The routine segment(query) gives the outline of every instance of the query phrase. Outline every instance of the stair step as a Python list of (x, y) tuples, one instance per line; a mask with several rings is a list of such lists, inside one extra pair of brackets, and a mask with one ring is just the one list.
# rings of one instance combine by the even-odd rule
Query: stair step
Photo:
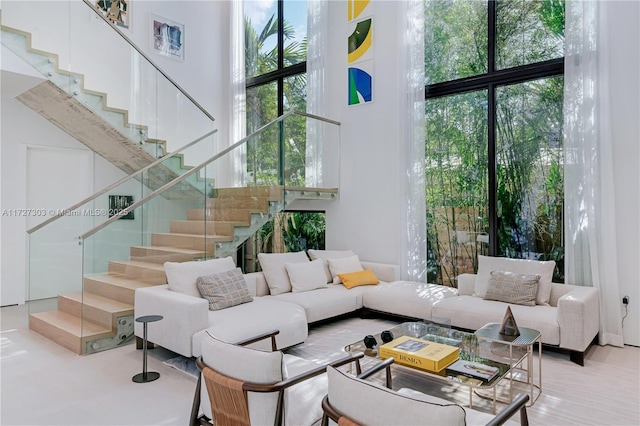
[(260, 197), (265, 198), (271, 201), (281, 201), (283, 196), (283, 187), (278, 185), (272, 186), (243, 187), (231, 188), (215, 188), (215, 197), (212, 199), (231, 198), (254, 197)]
[(130, 251), (132, 260), (137, 260), (161, 264), (165, 262), (182, 262), (191, 261), (197, 258), (201, 258), (205, 256), (204, 251), (165, 246), (133, 246)]
[(96, 339), (109, 337), (114, 334), (111, 329), (90, 321), (82, 321), (81, 318), (59, 310), (31, 314), (29, 318), (29, 328), (34, 331), (77, 354), (81, 354), (85, 353), (85, 342)]
[(105, 274), (103, 275), (85, 276), (83, 281), (85, 292), (93, 293), (98, 295), (125, 303), (134, 305), (134, 295), (137, 288), (149, 287), (156, 285), (135, 280), (128, 279), (112, 274)]
[(205, 250), (207, 255), (213, 254), (215, 242), (230, 241), (234, 240), (231, 236), (210, 235), (206, 236), (202, 235), (187, 234), (181, 233), (154, 233), (151, 237), (151, 241), (152, 245), (185, 248), (195, 250)]
[[(239, 209), (235, 208), (233, 209), (227, 209), (223, 210), (213, 209), (189, 209), (187, 212), (187, 220), (199, 220), (222, 221), (249, 223), (251, 222), (252, 209)], [(256, 213), (260, 213), (257, 210)]]
[(233, 235), (235, 226), (249, 226), (250, 222), (230, 221), (216, 221), (194, 220), (175, 220), (170, 222), (170, 233), (177, 233), (194, 234), (213, 233), (219, 235)]
[(109, 261), (109, 273), (118, 274), (123, 278), (142, 281), (143, 282), (151, 284), (163, 284), (167, 283), (163, 265), (156, 263), (137, 260), (125, 260), (123, 261)]
[(265, 197), (226, 197), (222, 198), (213, 198), (207, 199), (207, 208), (212, 210), (233, 209), (250, 209), (260, 211), (267, 211), (269, 206), (270, 200)]
[(117, 329), (116, 321), (118, 317), (134, 314), (134, 305), (121, 302), (95, 294), (86, 292), (75, 292), (58, 295), (58, 309), (62, 311), (85, 319), (99, 324), (105, 327), (109, 327), (113, 330)]

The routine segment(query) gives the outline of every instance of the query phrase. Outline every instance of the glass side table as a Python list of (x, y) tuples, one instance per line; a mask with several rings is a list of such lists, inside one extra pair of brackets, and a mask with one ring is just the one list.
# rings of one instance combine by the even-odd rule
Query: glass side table
[[(541, 360), (542, 350), (541, 333), (537, 330), (523, 327), (519, 327), (520, 336), (505, 336), (500, 334), (501, 323), (489, 323), (477, 330), (474, 334), (480, 340), (484, 340), (504, 346), (505, 351), (500, 355), (507, 359), (511, 368), (510, 377), (510, 381), (524, 383), (529, 387), (530, 397), (529, 406), (533, 405), (541, 394), (542, 390), (542, 364)], [(536, 343), (538, 344), (538, 372), (537, 383), (534, 379), (533, 362), (533, 349)], [(514, 372), (517, 370), (523, 371), (526, 375), (526, 381), (514, 378)], [(509, 403), (513, 401), (513, 383), (510, 383), (509, 396)], [(522, 351), (526, 351), (526, 356), (521, 356)], [(526, 368), (523, 364), (526, 359)]]

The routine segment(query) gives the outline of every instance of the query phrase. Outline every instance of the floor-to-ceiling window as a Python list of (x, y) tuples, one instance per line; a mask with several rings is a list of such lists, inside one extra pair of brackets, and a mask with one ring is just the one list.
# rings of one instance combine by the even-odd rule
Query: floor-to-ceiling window
[(530, 259), (554, 259), (557, 264), (555, 280), (563, 280), (563, 157), (562, 123), (564, 49), (564, 0), (425, 0), (425, 46), (426, 102), (425, 161), (429, 266), (428, 281), (456, 286), (455, 276), (477, 270), (477, 254)]
[[(247, 135), (251, 133), (290, 110), (306, 111), (307, 2), (298, 0), (252, 1), (244, 0), (245, 22), (245, 58), (247, 117)], [(283, 212), (268, 223), (251, 243), (253, 252), (268, 251), (296, 251), (311, 248), (324, 248), (324, 212)], [(289, 116), (284, 124), (284, 181), (287, 185), (304, 186), (306, 139), (306, 120), (300, 116)], [(278, 184), (273, 179), (274, 171), (279, 165), (277, 144), (280, 143), (278, 127), (274, 127), (249, 143), (247, 150), (247, 167), (254, 184)]]

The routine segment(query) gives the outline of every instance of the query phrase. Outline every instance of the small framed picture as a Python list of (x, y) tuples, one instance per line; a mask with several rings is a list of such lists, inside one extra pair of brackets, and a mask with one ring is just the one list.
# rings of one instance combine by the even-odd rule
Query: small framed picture
[(135, 202), (133, 196), (125, 195), (109, 195), (109, 218), (115, 215), (120, 215), (120, 220), (121, 219), (130, 220), (134, 220), (134, 210), (131, 211), (125, 215), (121, 215), (120, 214), (123, 210), (130, 206)]
[(174, 21), (152, 14), (151, 17), (151, 27), (150, 48), (154, 53), (174, 59), (184, 61), (185, 51), (185, 26)]
[(108, 20), (121, 29), (130, 29), (130, 0), (96, 0), (94, 3), (96, 9), (98, 9)]

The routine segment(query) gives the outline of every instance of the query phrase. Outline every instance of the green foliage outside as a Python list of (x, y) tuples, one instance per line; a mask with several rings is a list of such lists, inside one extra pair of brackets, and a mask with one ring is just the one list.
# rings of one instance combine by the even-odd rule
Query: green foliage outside
[[(496, 91), (496, 163), (498, 222), (498, 255), (519, 258), (555, 259), (558, 264), (555, 280), (562, 280), (564, 251), (562, 237), (563, 175), (562, 122), (563, 78), (557, 77), (498, 87)], [(455, 285), (455, 277), (461, 273), (477, 271), (477, 254), (488, 254), (488, 173), (487, 128), (488, 118), (486, 89), (442, 98), (429, 99), (426, 103), (425, 155), (428, 247), (428, 281)], [(487, 73), (487, 2), (457, 0), (426, 0), (425, 67), (428, 84)], [(563, 56), (564, 0), (527, 1), (521, 0), (497, 1), (496, 68), (500, 69), (529, 64)]]

